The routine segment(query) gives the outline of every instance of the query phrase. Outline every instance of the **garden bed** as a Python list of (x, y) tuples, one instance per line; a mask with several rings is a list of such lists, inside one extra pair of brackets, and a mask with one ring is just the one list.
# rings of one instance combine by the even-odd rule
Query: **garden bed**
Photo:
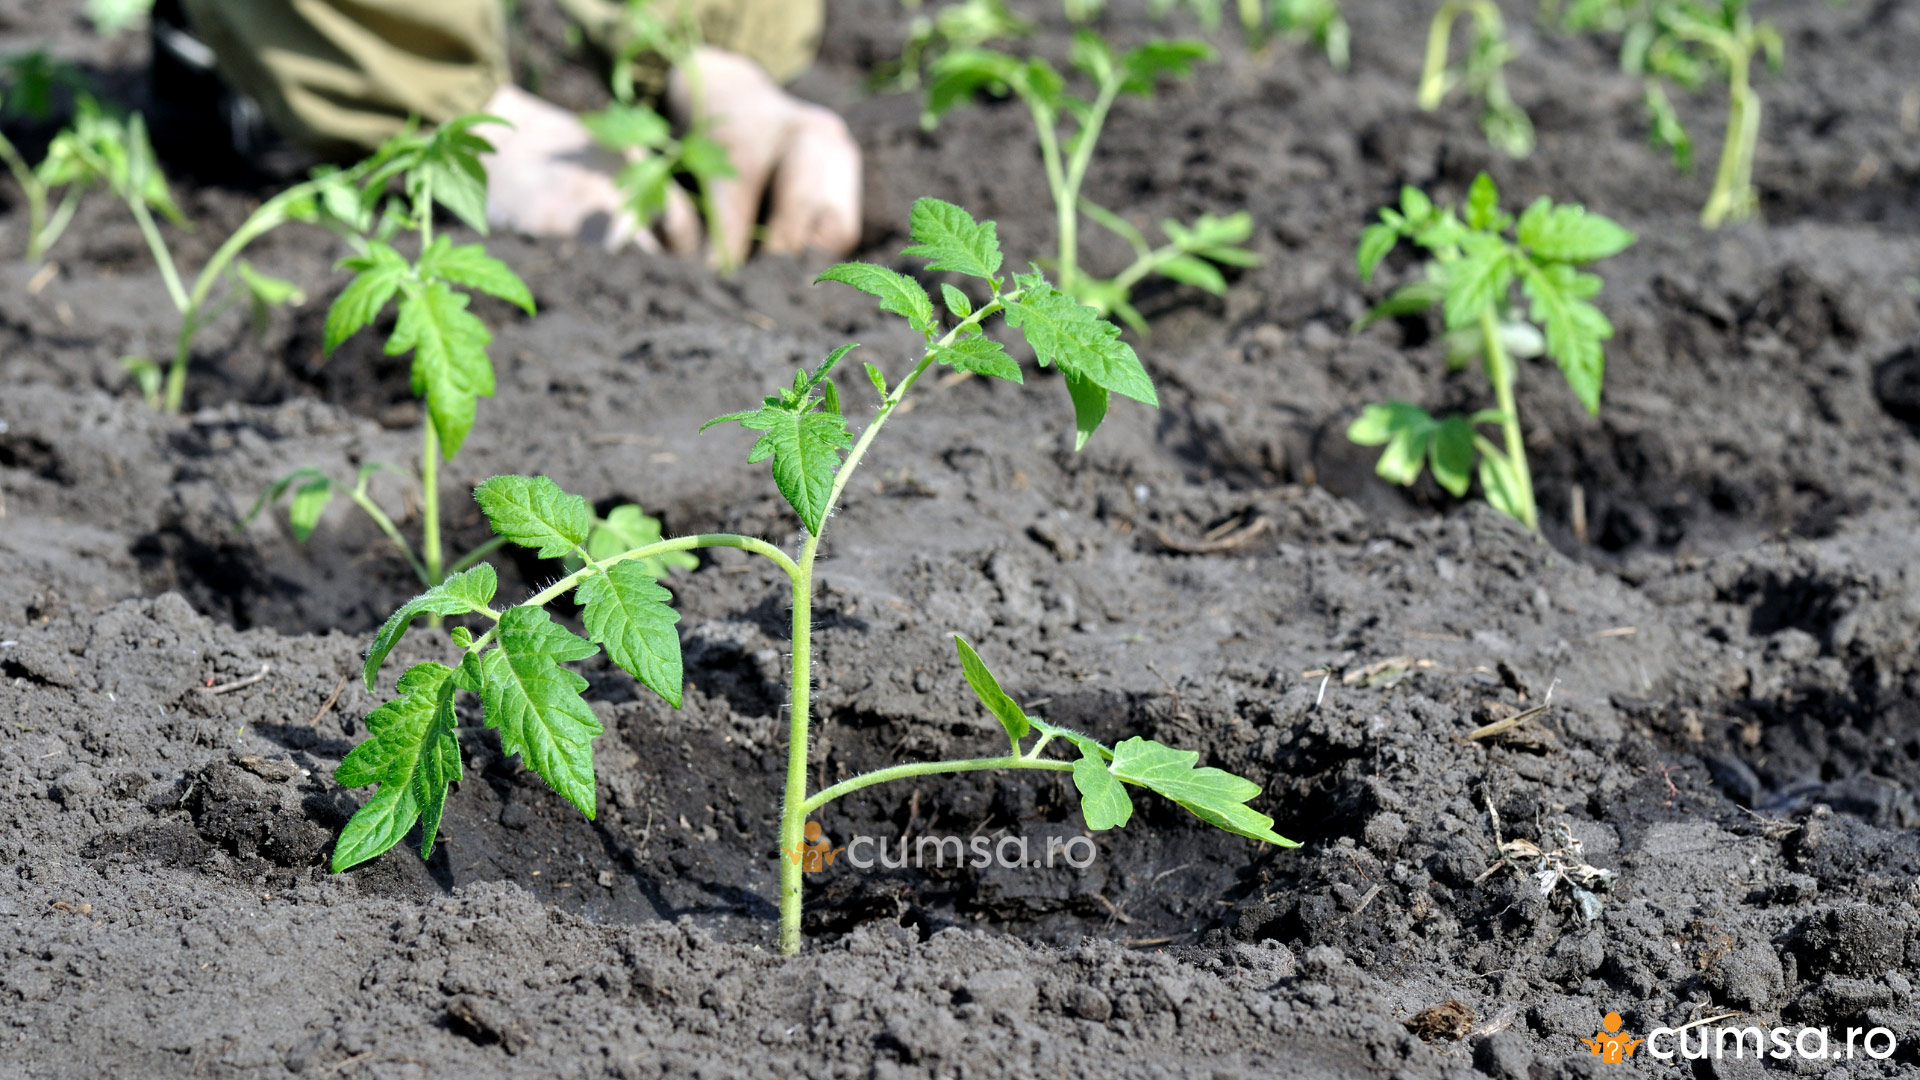
[[(1422, 44), (1400, 5), (1352, 3), (1353, 73), (1286, 45), (1255, 56), (1222, 37), (1224, 60), (1148, 102), (1123, 100), (1090, 177), (1090, 196), (1140, 223), (1249, 209), (1264, 266), (1238, 273), (1223, 300), (1173, 285), (1141, 291), (1158, 412), (1123, 403), (1076, 455), (1055, 374), (925, 386), (912, 421), (885, 431), (825, 543), (816, 647), (817, 783), (893, 762), (982, 752), (1002, 736), (966, 693), (947, 635), (964, 633), (1035, 713), (1095, 734), (1158, 737), (1259, 782), (1289, 852), (1214, 831), (1149, 796), (1085, 869), (833, 869), (809, 878), (806, 954), (774, 957), (777, 797), (784, 768), (786, 595), (779, 575), (724, 549), (673, 580), (689, 686), (676, 712), (599, 658), (584, 665), (599, 720), (600, 817), (589, 822), (476, 726), (433, 859), (399, 849), (345, 876), (326, 872), (332, 837), (364, 796), (330, 780), (376, 702), (356, 676), (371, 631), (416, 588), (371, 526), (339, 509), (301, 546), (278, 518), (235, 527), (262, 488), (297, 466), (410, 460), (420, 417), (403, 366), (364, 337), (323, 358), (320, 333), (341, 253), (323, 232), (282, 229), (249, 255), (311, 298), (255, 342), (236, 313), (203, 336), (183, 417), (156, 415), (127, 384), (118, 357), (165, 348), (174, 318), (123, 208), (90, 199), (47, 275), (13, 261), (0, 276), (0, 962), (0, 1057), (31, 1076), (776, 1075), (1600, 1076), (1581, 1042), (1614, 1010), (1637, 1032), (1732, 1008), (1759, 1025), (1887, 1026), (1904, 1040), (1894, 1060), (1846, 1062), (1847, 1077), (1920, 1069), (1920, 557), (1920, 7), (1776, 5), (1788, 63), (1763, 81), (1762, 223), (1704, 234), (1694, 222), (1704, 186), (1643, 145), (1638, 88), (1599, 46), (1535, 34), (1515, 4), (1514, 95), (1533, 110), (1541, 146), (1521, 163), (1495, 156), (1464, 107), (1422, 114), (1413, 101)], [(919, 340), (797, 261), (761, 259), (726, 280), (690, 263), (496, 238), (489, 245), (533, 286), (539, 317), (485, 301), (501, 385), (444, 482), (449, 494), (499, 472), (543, 473), (602, 506), (637, 500), (676, 534), (723, 529), (789, 542), (796, 525), (733, 430), (695, 431), (848, 339), (896, 366)], [(1342, 434), (1363, 401), (1478, 402), (1477, 375), (1446, 379), (1423, 321), (1346, 330), (1377, 296), (1352, 270), (1358, 228), (1406, 182), (1455, 198), (1486, 168), (1518, 204), (1544, 193), (1609, 214), (1641, 237), (1609, 264), (1607, 406), (1590, 419), (1547, 365), (1520, 380), (1546, 540), (1435, 487), (1393, 488)], [(914, 197), (937, 195), (994, 221), (1014, 263), (1052, 243), (1051, 209), (1018, 105), (963, 110), (923, 133), (916, 98), (865, 96), (864, 67), (897, 53), (906, 20), (892, 0), (835, 0), (822, 61), (798, 89), (843, 110), (868, 157), (865, 257), (889, 263)], [(827, 809), (829, 835), (1081, 836), (1077, 798), (1059, 773), (976, 774), (868, 789)], [(7, 48), (42, 40), (124, 73), (143, 53), (87, 40), (76, 16), (8, 4)], [(1499, 862), (1514, 839), (1616, 875), (1595, 911)], [(256, 190), (181, 185), (203, 234), (179, 242), (191, 266), (260, 199)], [(555, 564), (499, 555), (503, 596), (554, 578)], [(1461, 1040), (1407, 1020), (1454, 1000), (1472, 1015)], [(477, 507), (450, 501), (455, 547), (486, 535)], [(1552, 697), (1550, 709), (1491, 739), (1465, 735)], [(1717, 138), (1717, 103), (1681, 99), (1705, 145)], [(1121, 42), (1154, 30), (1123, 11), (1103, 25)], [(593, 106), (591, 82), (555, 79), (549, 92)], [(0, 250), (19, 250), (19, 208), (0, 219)], [(536, 44), (557, 40), (543, 6), (529, 3)], [(423, 633), (399, 657), (447, 659)], [(1065, 51), (1056, 17), (1038, 47)]]

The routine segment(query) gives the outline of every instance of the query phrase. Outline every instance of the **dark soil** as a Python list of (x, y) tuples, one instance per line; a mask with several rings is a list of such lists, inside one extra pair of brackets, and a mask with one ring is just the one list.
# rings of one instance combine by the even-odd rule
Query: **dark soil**
[[(1764, 81), (1763, 222), (1709, 235), (1694, 224), (1707, 177), (1678, 175), (1644, 143), (1637, 90), (1602, 47), (1536, 34), (1516, 2), (1513, 89), (1540, 126), (1540, 151), (1518, 164), (1491, 155), (1464, 106), (1423, 115), (1412, 101), (1422, 40), (1414, 5), (1351, 2), (1353, 73), (1286, 46), (1252, 57), (1234, 42), (1194, 81), (1118, 108), (1088, 194), (1139, 222), (1249, 208), (1265, 266), (1240, 274), (1224, 301), (1158, 284), (1142, 291), (1159, 412), (1121, 404), (1085, 453), (1071, 453), (1067, 398), (1050, 372), (932, 387), (886, 433), (832, 528), (817, 633), (818, 775), (826, 782), (890, 761), (987, 752), (1000, 736), (965, 692), (947, 635), (968, 634), (1019, 696), (1059, 723), (1174, 742), (1256, 780), (1295, 852), (1256, 849), (1154, 801), (1083, 870), (831, 870), (810, 886), (807, 955), (771, 956), (787, 610), (775, 576), (729, 551), (674, 580), (690, 684), (676, 713), (599, 659), (584, 665), (599, 718), (600, 819), (588, 823), (477, 728), (432, 861), (401, 848), (346, 876), (325, 872), (333, 834), (361, 799), (329, 779), (375, 702), (353, 677), (369, 632), (412, 588), (376, 532), (343, 504), (300, 546), (278, 519), (234, 527), (263, 486), (297, 466), (412, 460), (419, 422), (402, 367), (365, 339), (323, 358), (320, 324), (342, 280), (324, 234), (285, 229), (249, 258), (304, 285), (311, 300), (256, 342), (236, 313), (203, 336), (184, 418), (156, 417), (127, 386), (118, 357), (165, 350), (173, 320), (135, 229), (104, 197), (89, 200), (49, 279), (14, 261), (0, 277), (0, 1076), (1228, 1076), (1561, 1078), (1610, 1075), (1580, 1044), (1612, 1009), (1636, 1032), (1732, 1009), (1758, 1025), (1888, 1026), (1904, 1040), (1894, 1059), (1799, 1066), (1823, 1077), (1920, 1076), (1920, 539), (1920, 5), (1769, 4), (1787, 39), (1786, 71)], [(674, 533), (722, 528), (791, 541), (796, 527), (738, 434), (695, 432), (846, 339), (894, 369), (913, 342), (850, 290), (810, 287), (817, 266), (766, 258), (724, 281), (691, 264), (501, 239), (491, 245), (534, 285), (537, 319), (488, 304), (501, 388), (445, 481), (448, 493), (495, 472), (540, 472), (602, 504), (638, 499)], [(1341, 432), (1364, 401), (1479, 402), (1475, 377), (1444, 378), (1431, 326), (1411, 320), (1345, 335), (1368, 301), (1417, 268), (1397, 258), (1371, 290), (1351, 270), (1357, 229), (1404, 182), (1455, 197), (1486, 167), (1518, 204), (1546, 192), (1623, 220), (1642, 240), (1606, 266), (1613, 341), (1605, 409), (1589, 419), (1548, 365), (1529, 366), (1520, 387), (1547, 542), (1476, 504), (1385, 485)], [(906, 22), (893, 0), (835, 0), (824, 58), (798, 89), (844, 110), (868, 155), (868, 258), (890, 261), (912, 197), (938, 194), (993, 219), (1016, 261), (1052, 243), (1025, 111), (988, 105), (921, 132), (915, 99), (864, 95), (863, 67), (897, 50)], [(870, 789), (824, 815), (832, 835), (1081, 836), (1072, 792), (1059, 777), (976, 775)], [(4, 50), (50, 41), (137, 99), (145, 44), (91, 40), (72, 4), (0, 9)], [(597, 84), (570, 65), (553, 11), (527, 2), (523, 69), (567, 105), (594, 105)], [(1545, 893), (1495, 848), (1517, 838), (1616, 874), (1591, 920), (1564, 883)], [(182, 261), (195, 267), (261, 192), (187, 184)], [(1680, 101), (1710, 160), (1723, 106), (1712, 95)], [(551, 578), (555, 566), (501, 556), (504, 593)], [(1465, 733), (1552, 697), (1549, 711), (1498, 738)], [(1183, 552), (1222, 525), (1251, 537), (1228, 552)], [(453, 500), (455, 544), (483, 537), (477, 510)], [(18, 251), (24, 211), (0, 216), (0, 249)], [(1106, 27), (1124, 41), (1152, 25), (1122, 11)], [(380, 480), (381, 501), (409, 515), (405, 483)], [(1065, 51), (1054, 6), (1040, 48)], [(397, 660), (440, 655), (417, 633)], [(1725, 1061), (1693, 1076), (1751, 1076)], [(1096, 241), (1096, 270), (1124, 254)]]

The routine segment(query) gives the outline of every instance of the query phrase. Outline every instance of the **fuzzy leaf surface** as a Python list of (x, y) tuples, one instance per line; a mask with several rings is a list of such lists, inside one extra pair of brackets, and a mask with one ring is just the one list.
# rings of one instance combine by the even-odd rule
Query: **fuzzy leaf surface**
[(1007, 324), (1020, 330), (1042, 364), (1056, 364), (1066, 374), (1079, 376), (1104, 389), (1157, 408), (1157, 395), (1150, 379), (1131, 346), (1120, 340), (1120, 328), (1098, 316), (1097, 311), (1049, 285), (1037, 274), (1016, 276), (1024, 292), (1006, 307)]
[(490, 478), (475, 488), (474, 496), (496, 534), (518, 545), (535, 549), (540, 558), (555, 558), (568, 554), (587, 540), (591, 528), (592, 516), (584, 498), (566, 492), (548, 477), (503, 475)]
[(1003, 262), (994, 221), (977, 222), (962, 208), (939, 199), (922, 198), (915, 201), (910, 214), (910, 235), (915, 244), (903, 249), (902, 254), (930, 260), (927, 269), (934, 271), (951, 271), (991, 280)]
[(469, 298), (437, 280), (427, 282), (401, 300), (398, 320), (384, 351), (389, 355), (399, 355), (413, 349), (412, 390), (424, 398), (445, 459), (454, 457), (473, 425), (478, 397), (491, 397), (495, 389), (494, 370), (485, 350), (493, 339), (483, 323), (467, 310)]
[(1096, 751), (1083, 748), (1081, 757), (1073, 761), (1073, 781), (1081, 797), (1081, 808), (1087, 827), (1095, 832), (1125, 826), (1131, 818), (1133, 806), (1122, 782), (1116, 778), (1103, 757)]
[(357, 272), (329, 309), (323, 332), (323, 349), (329, 355), (344, 341), (376, 318), (383, 307), (390, 301), (409, 271), (407, 261), (389, 245), (371, 240), (366, 254), (346, 258), (340, 266)]
[(365, 722), (371, 736), (353, 749), (336, 770), (336, 780), (346, 788), (380, 784), (377, 794), (354, 815), (336, 844), (332, 870), (338, 872), (382, 853), (403, 838), (416, 819), (423, 819), (423, 857), (430, 855), (448, 785), (460, 778), (459, 750), (453, 732), (453, 670), (437, 663), (423, 663), (409, 669), (398, 682), (400, 696), (370, 713)]
[(881, 309), (904, 316), (915, 330), (925, 333), (933, 328), (935, 317), (932, 301), (922, 286), (912, 278), (876, 264), (861, 262), (851, 262), (836, 265), (820, 275), (815, 282), (832, 281), (847, 284), (877, 298)]
[(417, 268), (423, 278), (437, 278), (485, 293), (518, 306), (531, 316), (536, 313), (534, 300), (525, 282), (504, 262), (487, 254), (482, 244), (453, 245), (447, 236), (436, 237), (421, 256)]
[(1236, 834), (1285, 847), (1299, 846), (1272, 830), (1273, 820), (1245, 805), (1262, 790), (1251, 781), (1213, 767), (1197, 767), (1198, 752), (1177, 750), (1154, 741), (1135, 736), (1116, 745), (1110, 769), (1114, 777), (1143, 786), (1172, 800), (1210, 824)]
[(402, 637), (413, 620), (424, 614), (452, 615), (485, 612), (497, 589), (497, 576), (490, 564), (480, 563), (465, 571), (450, 575), (440, 584), (413, 598), (394, 613), (381, 628), (368, 652), (363, 669), (364, 680), (369, 691), (373, 690), (381, 664)]
[(960, 660), (964, 677), (981, 702), (1002, 724), (1012, 739), (1016, 741), (1025, 736), (1030, 728), (1029, 721), (1023, 711), (1005, 692), (978, 654), (963, 637), (955, 634), (954, 639)]
[(499, 626), (498, 647), (482, 655), (483, 681), (482, 693), (487, 725), (500, 731), (503, 751), (520, 755), (525, 763), (591, 819), (596, 815), (591, 740), (602, 733), (603, 728), (580, 693), (589, 686), (586, 679), (560, 664), (586, 659), (598, 651), (594, 645), (553, 622), (545, 609), (518, 605), (503, 613)]
[(675, 626), (680, 617), (669, 605), (672, 595), (658, 584), (640, 560), (617, 563), (602, 573), (586, 579), (576, 592), (575, 600), (583, 605), (582, 619), (590, 640), (604, 646), (610, 659), (677, 709), (681, 706), (683, 682), (681, 647)]
[(931, 349), (937, 361), (955, 369), (1008, 380), (1017, 383), (1023, 382), (1023, 375), (1019, 365), (997, 341), (984, 337), (972, 337), (958, 340), (948, 346), (935, 346)]

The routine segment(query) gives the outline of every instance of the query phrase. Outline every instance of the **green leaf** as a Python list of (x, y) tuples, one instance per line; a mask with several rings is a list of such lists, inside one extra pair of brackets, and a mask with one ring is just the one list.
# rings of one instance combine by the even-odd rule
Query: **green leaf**
[(1081, 808), (1086, 825), (1090, 830), (1098, 831), (1125, 826), (1130, 819), (1134, 806), (1122, 783), (1113, 775), (1105, 759), (1097, 752), (1083, 748), (1081, 757), (1073, 762), (1073, 781), (1081, 796)]
[(1097, 311), (1049, 285), (1037, 274), (1016, 276), (1024, 292), (1006, 307), (1007, 325), (1020, 329), (1042, 365), (1055, 364), (1066, 374), (1077, 375), (1107, 390), (1157, 408), (1158, 400), (1152, 383), (1131, 346), (1121, 341), (1119, 328), (1099, 317)]
[(1298, 847), (1296, 843), (1272, 831), (1273, 820), (1245, 805), (1262, 790), (1251, 781), (1213, 767), (1197, 767), (1198, 752), (1179, 750), (1136, 736), (1115, 745), (1110, 771), (1118, 779), (1144, 786), (1172, 800), (1210, 824), (1236, 834), (1285, 847)]
[(674, 627), (680, 617), (668, 604), (672, 595), (658, 584), (640, 561), (628, 561), (615, 564), (602, 573), (586, 579), (576, 591), (575, 600), (583, 606), (582, 620), (590, 640), (604, 646), (610, 659), (677, 709), (682, 703), (683, 675), (680, 640)]
[(1444, 301), (1446, 293), (1444, 283), (1428, 278), (1401, 286), (1371, 309), (1351, 327), (1355, 333), (1381, 319), (1421, 313)]
[(305, 293), (293, 282), (265, 274), (257, 270), (243, 258), (235, 266), (235, 270), (249, 296), (253, 329), (256, 336), (264, 336), (269, 324), (271, 309), (283, 306), (297, 306), (305, 302)]
[(1429, 454), (1430, 444), (1438, 424), (1425, 410), (1406, 402), (1395, 401), (1387, 403), (1367, 405), (1347, 430), (1348, 438), (1360, 446), (1386, 446), (1376, 464), (1376, 473), (1394, 483), (1409, 485), (1416, 481)]
[(1409, 224), (1417, 227), (1425, 223), (1432, 214), (1434, 209), (1432, 201), (1423, 191), (1410, 185), (1403, 185), (1400, 198), (1400, 211)]
[(1487, 230), (1496, 228), (1500, 222), (1499, 193), (1497, 186), (1487, 173), (1480, 172), (1470, 186), (1464, 216), (1468, 227), (1477, 230)]
[(882, 400), (887, 399), (888, 391), (884, 374), (877, 365), (868, 362), (865, 367), (869, 380)]
[(492, 339), (489, 330), (467, 310), (468, 297), (450, 289), (444, 282), (431, 280), (401, 299), (395, 330), (384, 348), (388, 355), (399, 355), (413, 349), (412, 390), (426, 399), (429, 416), (441, 445), (442, 458), (450, 460), (457, 452), (473, 425), (478, 397), (492, 397), (495, 387), (493, 367), (485, 351)]
[(1470, 486), (1475, 453), (1472, 428), (1466, 419), (1458, 416), (1450, 416), (1438, 424), (1432, 434), (1429, 450), (1428, 464), (1436, 480), (1443, 488), (1456, 497), (1464, 497)]
[(1581, 205), (1556, 205), (1543, 196), (1521, 214), (1516, 227), (1516, 236), (1521, 246), (1540, 259), (1569, 263), (1586, 263), (1609, 257), (1623, 251), (1635, 241), (1635, 235), (1606, 217), (1588, 213)]
[(503, 475), (490, 478), (475, 488), (474, 496), (496, 534), (520, 546), (534, 548), (541, 558), (555, 558), (568, 554), (586, 541), (591, 527), (592, 515), (584, 499), (566, 492), (549, 478)]
[(312, 533), (332, 496), (332, 481), (324, 475), (309, 480), (296, 488), (289, 506), (289, 524), (297, 542), (304, 543)]
[(770, 405), (757, 410), (715, 418), (702, 427), (726, 421), (739, 422), (744, 429), (763, 432), (749, 453), (748, 465), (773, 458), (772, 471), (775, 483), (810, 533), (817, 535), (823, 527), (834, 475), (840, 463), (840, 452), (851, 448), (851, 438), (842, 415), (813, 411), (810, 404), (796, 406)]
[(404, 635), (411, 622), (423, 614), (453, 615), (485, 612), (497, 589), (497, 575), (489, 564), (481, 563), (465, 571), (448, 576), (442, 583), (413, 598), (393, 614), (377, 634), (364, 663), (363, 674), (368, 691), (374, 690), (378, 672), (385, 658)]
[(701, 135), (689, 135), (680, 142), (679, 166), (702, 183), (737, 175), (724, 144)]
[(1450, 329), (1474, 325), (1486, 311), (1505, 300), (1514, 274), (1514, 259), (1510, 246), (1501, 238), (1470, 233), (1463, 241), (1464, 255), (1446, 266), (1444, 310), (1445, 325)]
[(1598, 415), (1605, 364), (1603, 342), (1613, 336), (1613, 328), (1606, 316), (1586, 299), (1598, 293), (1601, 280), (1595, 275), (1579, 273), (1564, 262), (1541, 267), (1529, 260), (1521, 260), (1521, 287), (1531, 300), (1530, 315), (1546, 329), (1546, 350), (1555, 360), (1569, 384), (1590, 414)]
[[(659, 519), (646, 515), (638, 505), (623, 504), (613, 508), (604, 519), (593, 524), (585, 546), (589, 557), (597, 561), (662, 540), (662, 529)], [(671, 551), (635, 561), (650, 577), (659, 578), (676, 569), (694, 570), (699, 564), (698, 558), (688, 551)]]
[(930, 350), (938, 361), (955, 369), (1008, 380), (1017, 383), (1023, 382), (1023, 374), (1019, 365), (997, 341), (984, 337), (970, 337), (955, 341), (951, 346), (934, 345)]
[(1029, 720), (1022, 710), (1003, 690), (984, 662), (964, 638), (956, 634), (954, 640), (966, 681), (984, 706), (999, 720), (1014, 743), (1028, 734), (1030, 727)]
[(1151, 41), (1128, 51), (1120, 58), (1119, 65), (1126, 78), (1123, 89), (1129, 92), (1144, 94), (1150, 93), (1157, 78), (1164, 76), (1186, 76), (1194, 63), (1213, 60), (1216, 54), (1213, 48), (1204, 42), (1190, 39)]
[(401, 841), (419, 818), (419, 811), (412, 785), (385, 785), (353, 815), (337, 839), (331, 865), (332, 872), (338, 873), (383, 854)]
[(1363, 282), (1369, 282), (1380, 261), (1397, 245), (1401, 231), (1388, 224), (1380, 223), (1367, 226), (1363, 229), (1356, 259), (1358, 270)]
[(524, 281), (502, 261), (488, 255), (482, 244), (454, 245), (443, 235), (436, 238), (421, 255), (417, 269), (422, 278), (438, 278), (479, 291), (516, 305), (531, 315), (536, 313), (533, 297)]
[(265, 490), (241, 520), (241, 527), (251, 523), (269, 504), (276, 503), (291, 487), (296, 491), (289, 513), (289, 521), (298, 542), (306, 542), (331, 496), (332, 484), (331, 479), (314, 467), (309, 466), (298, 469), (277, 481)]
[(661, 149), (671, 142), (671, 126), (668, 120), (658, 112), (645, 106), (616, 104), (603, 110), (580, 115), (581, 122), (597, 142), (607, 149), (617, 152), (633, 149)]
[(984, 90), (1003, 95), (1018, 83), (1024, 93), (1033, 90), (1022, 76), (1023, 65), (1015, 58), (1004, 53), (977, 47), (949, 49), (932, 63), (921, 123), (924, 128), (931, 129), (944, 114)]
[(1178, 282), (1196, 287), (1217, 296), (1224, 295), (1228, 286), (1225, 278), (1217, 268), (1202, 259), (1189, 255), (1180, 255), (1160, 261), (1155, 266), (1156, 272)]
[(971, 302), (964, 292), (951, 284), (943, 282), (941, 286), (943, 300), (949, 312), (957, 318), (964, 320), (972, 314), (973, 308)]
[(421, 857), (430, 858), (442, 816), (449, 786), (461, 779), (461, 760), (455, 731), (456, 719), (453, 705), (456, 685), (450, 677), (441, 687), (413, 777), (414, 796), (419, 809), (422, 834)]
[(901, 254), (930, 260), (927, 269), (933, 271), (950, 271), (993, 280), (1003, 261), (996, 234), (996, 224), (991, 221), (978, 223), (961, 207), (933, 198), (922, 198), (915, 201), (910, 214), (910, 234), (914, 244), (904, 249)]
[(329, 355), (346, 339), (373, 321), (398, 289), (410, 270), (406, 260), (391, 247), (378, 241), (369, 241), (367, 253), (342, 260), (340, 267), (356, 271), (356, 275), (343, 290), (329, 309), (323, 333), (323, 349)]
[(559, 664), (586, 659), (599, 651), (590, 643), (554, 623), (543, 608), (516, 606), (501, 614), (497, 647), (482, 656), (484, 679), (482, 693), (487, 725), (500, 731), (503, 751), (516, 755), (592, 820), (596, 805), (591, 740), (604, 730), (580, 692), (588, 686), (587, 680)]
[(1051, 724), (1038, 717), (1027, 717), (1031, 730), (1039, 732), (1043, 736), (1065, 739), (1080, 749), (1084, 753), (1098, 756), (1104, 761), (1112, 759), (1113, 751), (1091, 737), (1072, 729)]
[(481, 155), (493, 152), (494, 148), (486, 139), (471, 133), (471, 128), (484, 122), (505, 123), (501, 118), (477, 114), (467, 114), (441, 123), (425, 141), (414, 169), (416, 175), (430, 185), (432, 199), (482, 235), (488, 232), (486, 213), (487, 174), (480, 160)]
[(1075, 412), (1075, 453), (1081, 451), (1104, 420), (1110, 403), (1110, 397), (1107, 390), (1078, 375), (1068, 374), (1064, 378)]
[(460, 756), (454, 730), (452, 669), (437, 663), (423, 663), (410, 668), (399, 680), (397, 697), (370, 713), (365, 721), (370, 737), (354, 748), (335, 771), (335, 779), (345, 788), (379, 784), (377, 795), (357, 812), (337, 844), (333, 864), (334, 873), (380, 854), (402, 839), (415, 820), (424, 815), (422, 856), (430, 855), (448, 785), (460, 778)]
[(871, 263), (853, 262), (836, 265), (817, 277), (814, 282), (833, 281), (850, 285), (879, 299), (881, 310), (903, 315), (915, 330), (928, 334), (935, 326), (935, 315), (931, 300), (923, 287), (913, 279), (897, 272)]

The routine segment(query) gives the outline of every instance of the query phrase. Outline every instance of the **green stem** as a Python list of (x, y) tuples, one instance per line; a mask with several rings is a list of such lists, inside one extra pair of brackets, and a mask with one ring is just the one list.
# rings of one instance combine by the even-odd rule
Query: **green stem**
[(184, 316), (192, 309), (193, 304), (183, 284), (172, 256), (142, 196), (135, 192), (127, 200), (133, 216), (155, 260), (176, 310)]
[(11, 141), (0, 134), (0, 156), (27, 198), (29, 213), (29, 230), (27, 248), (27, 256), (30, 261), (37, 261), (43, 250), (40, 240), (46, 227), (47, 190)]
[[(930, 347), (912, 371), (894, 387), (837, 470), (826, 501), (821, 530), (810, 534), (792, 571), (793, 599), (790, 684), (789, 751), (779, 842), (783, 851), (798, 851), (804, 843), (804, 822), (810, 806), (806, 793), (810, 706), (811, 664), (811, 607), (814, 566), (825, 526), (853, 474), (887, 420), (921, 376), (935, 361), (936, 354)], [(802, 867), (797, 860), (781, 858), (779, 950), (784, 955), (793, 955), (800, 950), (803, 897)], [(959, 323), (935, 344), (945, 347), (1020, 295), (1020, 289), (1001, 294)]]
[(1703, 228), (1714, 229), (1729, 221), (1739, 221), (1750, 215), (1754, 199), (1752, 191), (1752, 162), (1759, 132), (1760, 103), (1751, 90), (1750, 72), (1752, 53), (1751, 36), (1732, 34), (1723, 29), (1689, 19), (1676, 21), (1671, 28), (1677, 37), (1703, 45), (1720, 55), (1728, 70), (1729, 90), (1729, 115), (1728, 126), (1714, 182), (1701, 216)]
[(1063, 189), (1057, 199), (1061, 237), (1060, 287), (1064, 291), (1078, 295), (1077, 224), (1080, 192), (1105, 120), (1122, 85), (1121, 77), (1117, 73), (1102, 85), (1077, 134), (1072, 154), (1066, 166)]
[(1453, 24), (1461, 14), (1472, 14), (1483, 36), (1503, 34), (1503, 21), (1498, 8), (1489, 0), (1447, 0), (1435, 14), (1430, 24), (1425, 57), (1418, 93), (1418, 103), (1423, 110), (1432, 111), (1438, 107), (1449, 88), (1448, 71), (1449, 44)]
[(199, 322), (196, 309), (190, 308), (182, 313), (180, 325), (177, 333), (174, 354), (168, 374), (161, 408), (168, 413), (178, 413), (182, 407), (192, 341), (197, 332)]
[(388, 515), (373, 501), (363, 485), (359, 485), (349, 491), (349, 496), (374, 522), (400, 552), (425, 586), (430, 588), (433, 583), (426, 568), (416, 556), (400, 531)]
[(423, 424), (422, 472), (423, 524), (422, 552), (429, 587), (439, 584), (443, 579), (443, 552), (441, 538), (437, 476), (440, 454), (439, 439), (430, 415)]
[(1045, 175), (1056, 206), (1058, 249), (1056, 272), (1062, 291), (1073, 292), (1073, 278), (1077, 275), (1077, 209), (1067, 193), (1067, 186), (1055, 124), (1056, 116), (1052, 109), (1034, 98), (1028, 98), (1027, 102), (1035, 122), (1040, 144)]
[(1492, 305), (1481, 314), (1481, 330), (1484, 338), (1487, 375), (1494, 388), (1498, 408), (1502, 415), (1501, 421), (1507, 457), (1516, 477), (1521, 494), (1520, 519), (1530, 530), (1538, 531), (1537, 512), (1522, 430), (1517, 411), (1514, 391), (1515, 371), (1500, 339), (1500, 327)]
[(1161, 264), (1179, 256), (1184, 253), (1178, 244), (1168, 244), (1141, 254), (1136, 258), (1135, 262), (1113, 279), (1113, 284), (1123, 290), (1128, 290), (1148, 275), (1156, 271)]
[(1037, 758), (1038, 746), (1033, 755), (1016, 754), (999, 757), (939, 761), (904, 764), (878, 770), (853, 777), (824, 789), (803, 802), (803, 814), (810, 814), (838, 798), (864, 788), (893, 780), (930, 775), (1001, 769), (1033, 769), (1070, 772), (1074, 768), (1071, 761)]

